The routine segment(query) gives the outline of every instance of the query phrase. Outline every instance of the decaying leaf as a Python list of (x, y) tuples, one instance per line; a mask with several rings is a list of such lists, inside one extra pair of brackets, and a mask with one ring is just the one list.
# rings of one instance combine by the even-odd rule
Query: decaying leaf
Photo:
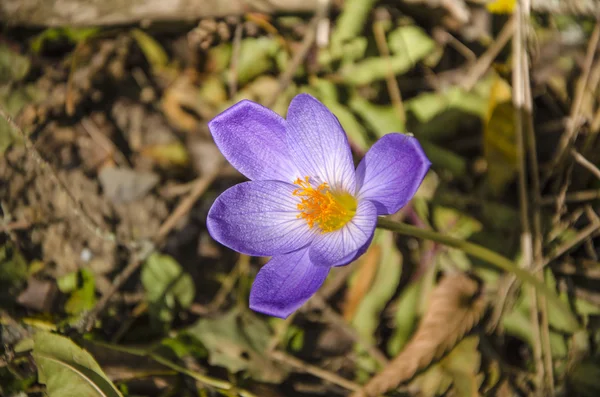
[(464, 275), (456, 273), (443, 278), (432, 293), (427, 310), (413, 337), (408, 343), (404, 349), (385, 369), (374, 377), (359, 391), (353, 394), (353, 397), (371, 397), (378, 396), (394, 388), (414, 376), (416, 372), (438, 359), (453, 346), (479, 321), (487, 306), (485, 298), (480, 294), (479, 285), (476, 281)]
[(178, 141), (173, 141), (171, 143), (147, 146), (141, 150), (142, 155), (152, 159), (158, 164), (164, 167), (181, 167), (186, 166), (189, 162), (189, 155), (184, 145)]
[(113, 203), (122, 203), (135, 201), (145, 196), (159, 181), (159, 177), (155, 173), (149, 172), (136, 171), (126, 168), (104, 167), (100, 172), (98, 177), (103, 189), (104, 195), (108, 197)]
[(272, 334), (267, 324), (252, 314), (242, 315), (235, 309), (217, 318), (207, 318), (201, 319), (194, 325), (186, 330), (185, 333), (192, 336), (201, 342), (209, 352), (209, 362), (213, 365), (225, 367), (232, 372), (236, 372), (244, 370), (249, 372), (253, 379), (260, 381), (278, 383), (286, 376), (286, 370), (272, 363), (265, 355)]
[(381, 249), (378, 245), (372, 244), (365, 254), (360, 260), (360, 264), (357, 272), (346, 292), (344, 301), (343, 316), (346, 321), (349, 321), (353, 318), (360, 303), (370, 288), (377, 272), (378, 267), (381, 254)]

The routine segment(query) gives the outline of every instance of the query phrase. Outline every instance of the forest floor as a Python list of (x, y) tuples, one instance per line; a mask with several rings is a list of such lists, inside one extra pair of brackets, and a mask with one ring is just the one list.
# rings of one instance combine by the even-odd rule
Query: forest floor
[[(599, 22), (590, 16), (547, 10), (524, 10), (513, 1), (444, 1), (376, 2), (372, 0), (345, 0), (314, 12), (244, 13), (231, 17), (202, 19), (198, 24), (142, 23), (115, 26), (37, 27), (0, 22), (0, 272), (0, 316), (1, 322), (0, 395), (101, 396), (311, 396), (408, 395), (427, 396), (600, 395), (600, 261), (600, 91)], [(215, 115), (242, 99), (252, 99), (285, 116), (290, 100), (301, 91), (313, 94), (339, 118), (358, 161), (377, 139), (391, 132), (409, 132), (418, 139), (433, 164), (415, 198), (392, 219), (485, 247), (503, 256), (526, 272), (506, 272), (466, 249), (448, 247), (440, 242), (378, 230), (369, 251), (357, 261), (333, 270), (322, 289), (286, 321), (259, 314), (248, 309), (248, 296), (255, 274), (268, 259), (240, 255), (216, 243), (206, 231), (206, 215), (217, 195), (245, 178), (222, 158), (206, 125)]]

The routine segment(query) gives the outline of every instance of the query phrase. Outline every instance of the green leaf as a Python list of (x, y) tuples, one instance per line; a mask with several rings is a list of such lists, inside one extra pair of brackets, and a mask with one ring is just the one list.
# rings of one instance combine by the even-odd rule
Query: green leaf
[(121, 393), (115, 387), (91, 355), (86, 351), (67, 338), (59, 335), (43, 332), (39, 332), (34, 337), (33, 357), (38, 368), (38, 378), (39, 382), (46, 385), (46, 391), (49, 397), (122, 397)]
[(471, 336), (466, 338), (453, 349), (448, 356), (441, 360), (440, 364), (443, 369), (452, 379), (456, 395), (460, 397), (470, 397), (479, 395), (478, 390), (483, 378), (477, 376), (481, 363), (481, 355), (477, 349), (479, 341), (478, 336)]
[(264, 36), (256, 38), (245, 38), (241, 43), (237, 68), (237, 77), (240, 84), (244, 84), (252, 79), (269, 71), (274, 65), (274, 58), (281, 46), (278, 40), (271, 37)]
[(19, 284), (25, 281), (28, 275), (27, 263), (25, 259), (18, 248), (14, 246), (10, 243), (6, 243), (4, 246), (0, 247), (0, 284)]
[(60, 27), (58, 28), (48, 28), (34, 38), (31, 42), (30, 47), (33, 52), (40, 52), (44, 44), (47, 42), (62, 40), (66, 40), (72, 43), (76, 44), (96, 34), (101, 30), (98, 28), (84, 28)]
[(359, 305), (352, 322), (353, 327), (365, 338), (372, 339), (381, 318), (381, 313), (394, 294), (398, 286), (402, 270), (402, 256), (395, 244), (394, 233), (384, 230), (377, 230), (374, 239), (373, 245), (379, 245), (381, 249), (381, 257), (378, 269), (371, 287)]
[(279, 383), (286, 375), (285, 371), (279, 366), (274, 365), (265, 355), (272, 333), (268, 325), (253, 314), (240, 315), (235, 309), (219, 317), (201, 319), (194, 325), (186, 330), (185, 333), (194, 337), (200, 341), (209, 352), (209, 364), (224, 367), (233, 373), (246, 370), (254, 380), (266, 382)]
[(388, 43), (391, 52), (397, 56), (401, 56), (413, 65), (431, 53), (435, 48), (435, 42), (429, 37), (425, 31), (418, 27), (413, 25), (408, 25), (397, 28), (389, 34)]
[(418, 304), (421, 281), (409, 283), (402, 292), (400, 296), (396, 301), (396, 313), (394, 321), (393, 333), (388, 343), (387, 349), (390, 356), (396, 356), (407, 343), (416, 326), (418, 313)]
[[(3, 106), (10, 116), (15, 117), (26, 104), (32, 104), (43, 100), (47, 96), (47, 92), (43, 92), (37, 88), (34, 84), (22, 85), (15, 86), (9, 84), (4, 86), (0, 83), (0, 105)], [(21, 139), (17, 131), (14, 131), (3, 118), (0, 118), (0, 155), (14, 142)], [(23, 131), (27, 134), (27, 130)]]
[(28, 58), (12, 50), (6, 44), (0, 44), (0, 85), (8, 83), (12, 81), (20, 81), (28, 74), (30, 67), (30, 62)]
[(575, 364), (568, 373), (567, 379), (569, 388), (569, 395), (574, 395), (584, 397), (594, 397), (600, 395), (600, 366), (596, 359), (587, 359)]
[(437, 230), (453, 237), (466, 240), (473, 234), (482, 230), (483, 226), (479, 221), (454, 209), (438, 206), (433, 210), (433, 222)]
[(330, 46), (327, 48), (322, 48), (318, 54), (318, 63), (321, 65), (326, 66), (342, 57), (342, 62), (352, 62), (357, 60), (363, 58), (368, 45), (367, 37), (361, 36), (350, 40), (344, 43), (340, 46)]
[(424, 151), (436, 168), (450, 173), (456, 177), (460, 177), (466, 175), (467, 169), (467, 163), (466, 159), (455, 153), (441, 146), (439, 146), (426, 140), (420, 140), (420, 143)]
[(167, 66), (169, 61), (168, 55), (162, 46), (151, 36), (139, 29), (132, 29), (131, 34), (144, 54), (148, 62), (154, 71), (159, 71)]
[(419, 123), (428, 123), (436, 116), (445, 111), (451, 109), (455, 109), (465, 113), (469, 113), (483, 118), (487, 109), (486, 98), (475, 91), (466, 91), (459, 87), (451, 87), (444, 91), (433, 93), (423, 93), (409, 100), (405, 101), (406, 110), (413, 113)]
[(451, 352), (438, 363), (434, 364), (412, 382), (411, 385), (418, 388), (420, 392), (419, 396), (430, 397), (445, 395), (445, 394), (451, 386), (454, 386), (455, 395), (461, 397), (468, 397), (477, 396), (479, 387), (483, 378), (478, 376), (481, 360), (481, 356), (477, 348), (479, 340), (477, 336), (470, 336), (461, 341)]
[(67, 313), (73, 315), (77, 315), (92, 308), (96, 302), (94, 273), (87, 269), (83, 269), (79, 272), (73, 272), (66, 275), (58, 280), (58, 285), (60, 290), (65, 293), (72, 293), (66, 303), (64, 308)]
[(336, 21), (335, 27), (331, 36), (331, 43), (330, 47), (333, 49), (338, 48), (347, 41), (357, 36), (361, 31), (371, 11), (376, 0), (349, 0), (345, 1), (342, 13)]
[(340, 70), (341, 77), (347, 84), (354, 85), (365, 85), (377, 80), (383, 79), (391, 73), (394, 75), (401, 75), (413, 68), (416, 63), (432, 52), (435, 48), (435, 43), (419, 28), (412, 26), (405, 26), (397, 29), (390, 34), (389, 43), (390, 47), (394, 53), (389, 58), (381, 57), (372, 57), (356, 63), (343, 66)]
[(352, 110), (360, 116), (375, 133), (378, 137), (382, 137), (388, 133), (397, 132), (401, 133), (405, 131), (405, 125), (399, 116), (396, 109), (392, 106), (381, 106), (375, 105), (358, 95), (353, 95), (348, 104)]
[(149, 303), (151, 314), (157, 319), (164, 322), (170, 322), (173, 318), (173, 311), (178, 305), (183, 308), (188, 308), (193, 301), (195, 294), (195, 290), (193, 281), (190, 275), (184, 272), (179, 264), (171, 256), (154, 253), (145, 262), (141, 272), (141, 280), (146, 292), (146, 297)]

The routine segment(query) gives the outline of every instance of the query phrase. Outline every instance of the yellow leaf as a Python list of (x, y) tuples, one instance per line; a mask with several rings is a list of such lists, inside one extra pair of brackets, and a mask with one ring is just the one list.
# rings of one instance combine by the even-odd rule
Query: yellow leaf
[(150, 158), (160, 165), (163, 166), (186, 166), (189, 161), (188, 153), (185, 147), (179, 142), (171, 142), (171, 143), (147, 146), (141, 152), (142, 155)]
[(496, 75), (490, 91), (488, 112), (484, 120), (484, 153), (488, 167), (487, 174), (489, 186), (494, 194), (500, 195), (515, 176), (517, 171), (517, 156), (514, 108), (511, 101), (511, 86), (505, 81)]
[(516, 5), (516, 0), (495, 0), (487, 4), (487, 8), (491, 13), (500, 14), (512, 14), (514, 9)]

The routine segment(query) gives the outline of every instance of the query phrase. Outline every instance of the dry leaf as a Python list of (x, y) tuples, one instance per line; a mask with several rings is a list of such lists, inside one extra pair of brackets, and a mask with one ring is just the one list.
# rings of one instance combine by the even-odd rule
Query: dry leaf
[(352, 397), (373, 397), (378, 396), (394, 388), (411, 378), (421, 369), (427, 366), (433, 361), (439, 358), (459, 341), (481, 318), (487, 305), (486, 301), (479, 291), (479, 284), (474, 280), (463, 274), (452, 274), (444, 277), (433, 291), (427, 310), (415, 334), (406, 347), (384, 370), (373, 378), (359, 391), (353, 394)]
[(360, 303), (370, 288), (377, 271), (378, 266), (381, 255), (381, 247), (378, 245), (372, 245), (369, 249), (366, 254), (361, 260), (360, 266), (356, 278), (346, 293), (344, 301), (343, 315), (345, 320), (350, 322), (356, 312)]

